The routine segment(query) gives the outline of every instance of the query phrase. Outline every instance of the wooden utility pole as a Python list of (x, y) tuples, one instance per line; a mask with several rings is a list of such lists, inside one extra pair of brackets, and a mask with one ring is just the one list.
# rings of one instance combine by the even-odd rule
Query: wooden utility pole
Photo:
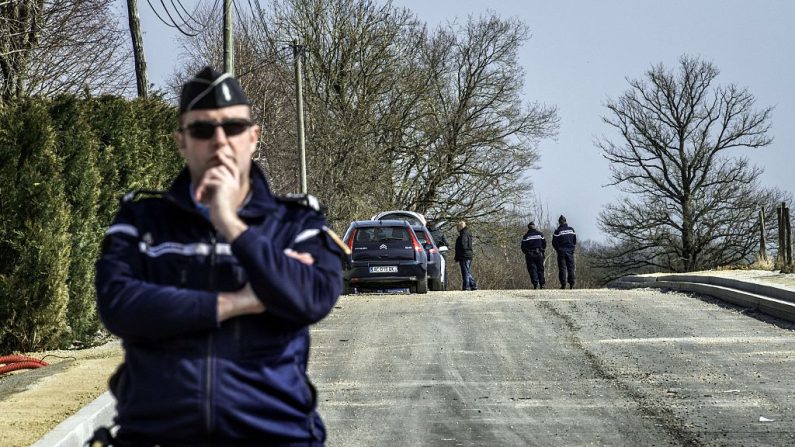
[(785, 255), (784, 254), (784, 235), (783, 212), (783, 204), (776, 207), (777, 218), (778, 238), (776, 264), (783, 264)]
[(784, 206), (784, 241), (785, 251), (787, 258), (783, 265), (789, 266), (792, 262), (792, 220), (789, 214), (789, 207)]
[(762, 207), (759, 212), (760, 230), (760, 245), (759, 256), (758, 258), (760, 262), (767, 262), (766, 245), (765, 217), (764, 207)]
[(131, 35), (134, 58), (138, 97), (147, 98), (149, 93), (148, 80), (146, 70), (146, 65), (138, 9), (137, 4), (137, 0), (127, 0), (129, 27)]
[(783, 203), (777, 207), (778, 226), (779, 232), (777, 264), (782, 268), (789, 267), (792, 263), (792, 235), (790, 210), (786, 205), (786, 203)]
[(299, 45), (295, 38), (292, 43), (295, 71), (296, 94), (297, 132), (297, 141), (299, 154), (300, 172), (300, 182), (301, 188), (300, 193), (305, 194), (308, 192), (307, 187), (304, 124), (303, 104), (302, 81), (302, 61), (305, 51), (305, 45)]
[(234, 47), (233, 24), (233, 0), (224, 0), (224, 6), (223, 10), (224, 16), (224, 71), (234, 77)]

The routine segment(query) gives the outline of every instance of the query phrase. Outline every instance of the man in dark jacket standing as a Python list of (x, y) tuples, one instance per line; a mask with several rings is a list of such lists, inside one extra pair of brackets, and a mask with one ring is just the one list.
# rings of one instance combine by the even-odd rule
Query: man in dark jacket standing
[(463, 283), (462, 290), (477, 290), (477, 284), (471, 272), (471, 268), (473, 256), (473, 250), (472, 237), (466, 225), (466, 221), (461, 221), (456, 225), (459, 232), (455, 245), (455, 259), (459, 264), (461, 271)]
[(546, 241), (543, 234), (536, 229), (533, 221), (528, 224), (528, 230), (523, 237), (521, 243), (521, 249), (525, 256), (526, 264), (534, 289), (540, 288), (544, 290), (545, 280), (545, 272), (544, 263), (545, 257)]
[(111, 389), (117, 400), (117, 446), (229, 446), (322, 446), (325, 440), (325, 427), (316, 411), (317, 395), (307, 376), (310, 325), (324, 318), (332, 309), (342, 289), (340, 255), (344, 250), (328, 227), (314, 197), (307, 196), (279, 199), (272, 194), (262, 172), (251, 160), (261, 132), (251, 120), (249, 102), (235, 79), (207, 67), (184, 85), (180, 100), (179, 130), (175, 134), (177, 147), (187, 165), (168, 191), (128, 193), (106, 235), (96, 269), (98, 313), (108, 330), (122, 339), (126, 360), (111, 380)]
[(558, 218), (559, 226), (555, 231), (552, 238), (552, 244), (557, 253), (557, 259), (559, 274), (560, 288), (565, 289), (567, 282), (570, 288), (574, 289), (575, 281), (575, 263), (574, 254), (576, 243), (576, 234), (573, 228), (567, 225), (567, 219), (562, 215)]

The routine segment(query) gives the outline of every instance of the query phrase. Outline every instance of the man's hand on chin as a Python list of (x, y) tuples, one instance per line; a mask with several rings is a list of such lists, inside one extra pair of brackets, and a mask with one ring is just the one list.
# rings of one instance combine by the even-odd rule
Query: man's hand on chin
[(206, 170), (196, 189), (196, 201), (208, 207), (211, 221), (217, 230), (230, 242), (234, 241), (247, 227), (237, 215), (237, 209), (243, 200), (245, 192), (241, 184), (240, 173), (234, 158), (230, 155), (223, 151), (219, 151), (211, 161), (215, 164)]

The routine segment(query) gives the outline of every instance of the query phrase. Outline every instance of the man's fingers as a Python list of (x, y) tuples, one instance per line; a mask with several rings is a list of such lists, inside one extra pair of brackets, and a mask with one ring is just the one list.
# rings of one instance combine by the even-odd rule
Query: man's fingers
[(222, 168), (231, 176), (231, 180), (237, 181), (239, 177), (239, 173), (238, 168), (236, 161), (234, 157), (224, 152), (220, 152), (213, 158), (219, 162), (219, 168)]
[(228, 167), (229, 162), (219, 158), (220, 164), (207, 170), (204, 174), (195, 192), (197, 202), (202, 203), (207, 203), (214, 192), (219, 188), (227, 184), (231, 186), (238, 186), (238, 178), (236, 175), (236, 166)]
[(196, 189), (195, 198), (198, 203), (202, 203), (206, 204), (210, 201), (212, 196), (215, 192), (221, 185), (221, 181), (218, 179), (211, 176), (205, 175), (205, 176), (200, 183)]

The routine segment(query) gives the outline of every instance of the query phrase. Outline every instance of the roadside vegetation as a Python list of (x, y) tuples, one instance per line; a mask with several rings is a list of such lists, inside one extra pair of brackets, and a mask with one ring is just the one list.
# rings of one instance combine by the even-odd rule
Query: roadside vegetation
[(35, 351), (85, 345), (95, 341), (100, 327), (95, 311), (94, 264), (99, 252), (101, 239), (125, 192), (140, 188), (164, 188), (181, 167), (181, 161), (172, 146), (171, 135), (176, 124), (176, 112), (161, 100), (129, 100), (117, 97), (102, 97), (86, 99), (66, 95), (52, 98), (20, 98), (0, 106), (0, 249), (0, 352)]

